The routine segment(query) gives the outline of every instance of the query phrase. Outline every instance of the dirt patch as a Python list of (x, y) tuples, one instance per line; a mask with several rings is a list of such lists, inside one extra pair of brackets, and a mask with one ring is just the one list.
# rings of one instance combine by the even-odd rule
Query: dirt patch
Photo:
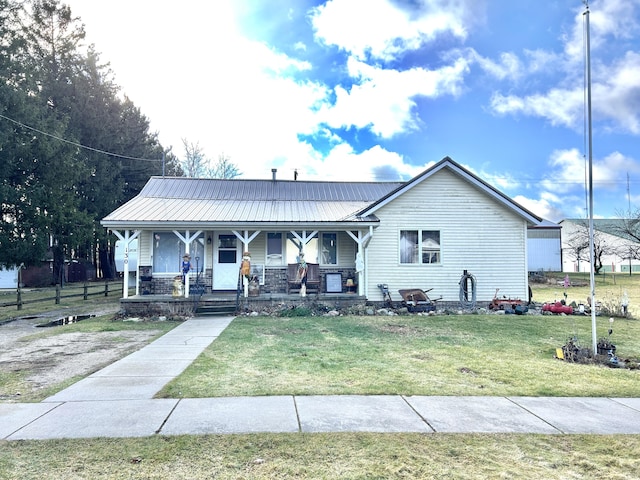
[[(24, 376), (20, 384), (20, 391), (7, 391), (15, 388), (0, 386), (0, 402), (19, 402), (37, 395), (39, 391), (59, 384), (77, 376), (86, 376), (140, 348), (148, 343), (150, 339), (160, 332), (155, 330), (125, 331), (86, 333), (72, 332), (32, 339), (27, 337), (44, 331), (35, 325), (46, 323), (47, 319), (38, 318), (17, 320), (0, 326), (0, 376), (9, 376), (21, 372)], [(66, 327), (49, 327), (60, 330)]]

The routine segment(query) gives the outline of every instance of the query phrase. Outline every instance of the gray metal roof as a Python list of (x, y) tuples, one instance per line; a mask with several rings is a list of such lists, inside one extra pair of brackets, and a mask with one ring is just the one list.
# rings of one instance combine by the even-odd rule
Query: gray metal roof
[(403, 184), (399, 182), (324, 182), (273, 180), (219, 179), (202, 179), (178, 177), (152, 177), (142, 190), (140, 194), (104, 218), (102, 224), (107, 227), (120, 228), (125, 225), (142, 224), (157, 224), (167, 222), (210, 224), (243, 223), (257, 224), (274, 223), (281, 224), (285, 223), (312, 224), (354, 222), (376, 222), (376, 216), (359, 217), (355, 214)]

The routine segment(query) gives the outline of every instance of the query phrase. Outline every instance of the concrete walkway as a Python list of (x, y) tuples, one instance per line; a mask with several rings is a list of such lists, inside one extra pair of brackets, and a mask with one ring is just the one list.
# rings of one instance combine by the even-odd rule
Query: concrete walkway
[(504, 397), (379, 396), (284, 396), (183, 399), (153, 399), (154, 394), (187, 367), (232, 321), (231, 317), (190, 319), (149, 345), (82, 380), (40, 403), (0, 404), (0, 440), (108, 437), (139, 437), (156, 435), (255, 433), (260, 432), (290, 433), (301, 432), (391, 432), (450, 433), (640, 434), (640, 398), (572, 398)]

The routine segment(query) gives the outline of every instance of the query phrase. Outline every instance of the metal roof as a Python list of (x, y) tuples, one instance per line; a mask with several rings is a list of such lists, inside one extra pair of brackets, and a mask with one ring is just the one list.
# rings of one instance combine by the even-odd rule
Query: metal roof
[(377, 222), (376, 216), (357, 217), (356, 213), (400, 186), (402, 182), (328, 182), (269, 180), (223, 179), (202, 179), (178, 177), (152, 177), (139, 194), (104, 218), (102, 222), (105, 227), (119, 227), (126, 224), (142, 224), (172, 222), (184, 224), (195, 222), (200, 224), (241, 223), (261, 224), (268, 223), (290, 223), (305, 224), (356, 222)]

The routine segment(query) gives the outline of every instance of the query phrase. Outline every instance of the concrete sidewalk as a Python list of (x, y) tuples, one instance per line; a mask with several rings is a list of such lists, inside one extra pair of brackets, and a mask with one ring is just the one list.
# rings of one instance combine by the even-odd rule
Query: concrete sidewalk
[(231, 317), (192, 318), (149, 345), (37, 404), (0, 404), (0, 440), (108, 437), (139, 437), (155, 435), (254, 433), (259, 432), (289, 433), (302, 432), (392, 432), (451, 433), (640, 434), (640, 398), (462, 397), (403, 396), (399, 395), (379, 396), (284, 396), (187, 399), (153, 399), (154, 394), (187, 367), (232, 321)]

